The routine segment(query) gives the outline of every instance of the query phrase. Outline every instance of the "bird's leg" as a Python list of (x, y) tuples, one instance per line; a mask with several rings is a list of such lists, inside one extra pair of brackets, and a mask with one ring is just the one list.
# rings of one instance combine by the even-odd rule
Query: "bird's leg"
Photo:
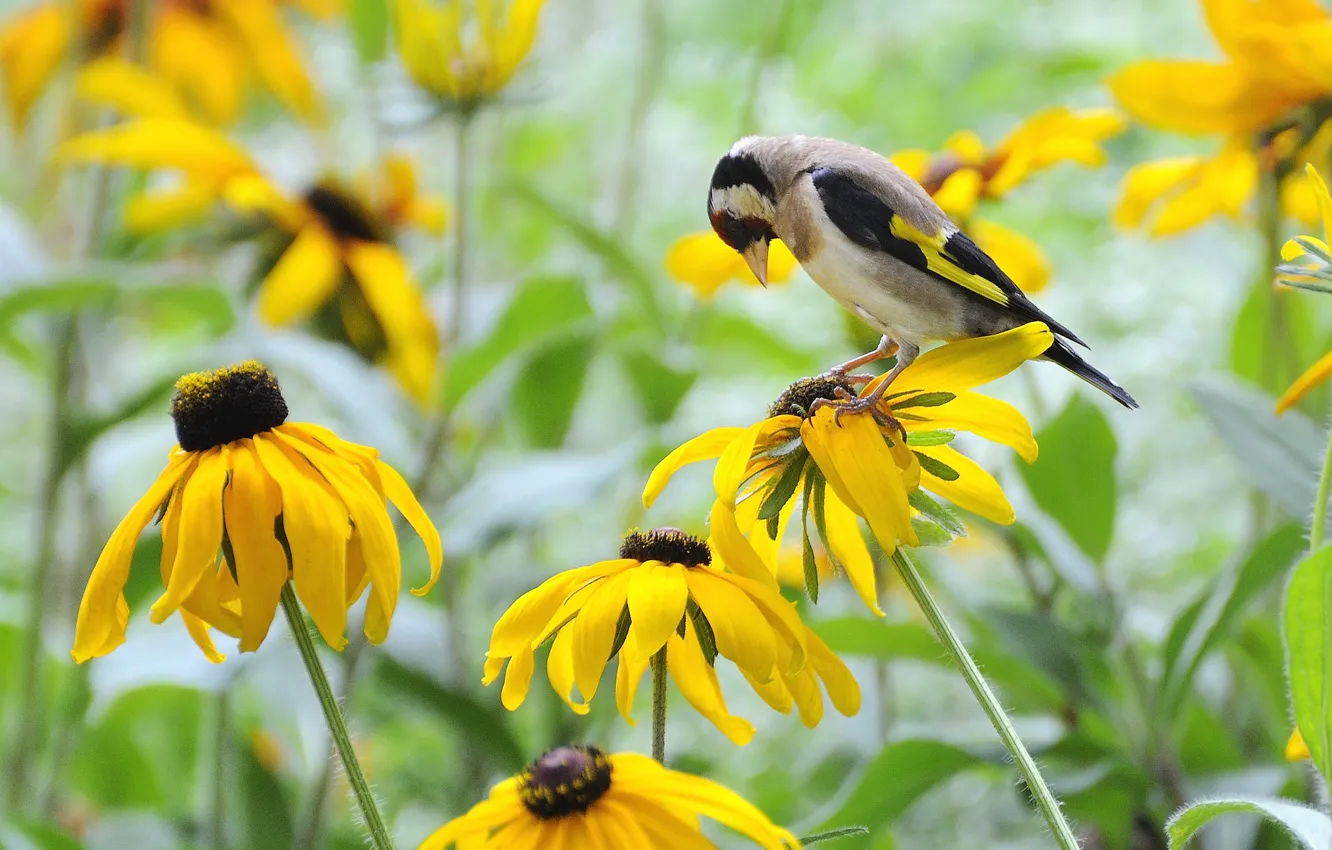
[(891, 355), (897, 347), (896, 343), (889, 337), (884, 335), (875, 349), (836, 366), (829, 370), (829, 374), (836, 377), (851, 380), (852, 383), (862, 383), (872, 380), (872, 376), (853, 376), (848, 374), (853, 370), (867, 364)]
[(919, 353), (919, 347), (913, 344), (901, 343), (898, 347), (898, 361), (892, 369), (884, 375), (882, 380), (875, 389), (865, 396), (856, 397), (844, 390), (838, 390), (836, 400), (818, 399), (811, 406), (811, 415), (822, 407), (833, 407), (835, 422), (840, 423), (841, 415), (870, 412), (878, 423), (897, 431), (905, 441), (906, 431), (899, 421), (889, 413), (879, 407), (885, 393), (896, 377), (914, 361)]

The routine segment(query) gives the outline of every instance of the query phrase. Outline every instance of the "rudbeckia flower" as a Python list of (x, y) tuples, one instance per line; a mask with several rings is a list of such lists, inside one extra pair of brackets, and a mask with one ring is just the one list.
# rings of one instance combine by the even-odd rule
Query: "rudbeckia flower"
[(369, 590), (364, 634), (374, 644), (385, 640), (401, 584), (400, 552), (386, 504), (392, 501), (423, 541), (430, 559), (430, 579), (413, 594), (425, 594), (437, 579), (443, 559), (439, 536), (404, 480), (370, 448), (341, 440), (329, 430), (313, 424), (286, 422), (288, 409), (273, 374), (255, 360), (229, 367), (183, 376), (177, 384), (171, 407), (178, 440), (163, 471), (115, 529), (91, 573), (79, 609), (72, 653), (78, 663), (109, 653), (123, 642), (130, 612), (123, 594), (138, 536), (155, 515), (161, 523), (163, 542), (161, 570), (165, 591), (150, 608), (150, 621), (160, 623), (179, 610), (192, 638), (211, 662), (223, 661), (209, 634), (210, 627), (240, 639), (241, 652), (256, 651), (269, 631), (284, 586), (289, 582), (326, 642), (336, 650), (344, 647), (347, 609)]
[[(1297, 237), (1284, 244), (1281, 254), (1283, 264), (1277, 268), (1278, 282), (1292, 287), (1324, 293), (1332, 292), (1332, 251), (1327, 240), (1332, 237), (1332, 197), (1325, 182), (1311, 164), (1307, 169), (1307, 178), (1312, 189), (1323, 225), (1323, 238), (1308, 235)], [(1297, 378), (1276, 403), (1276, 413), (1283, 413), (1316, 387), (1332, 377), (1332, 351), (1322, 357)]]
[(1035, 173), (1065, 161), (1098, 168), (1107, 160), (1100, 143), (1124, 130), (1123, 118), (1111, 109), (1071, 110), (1065, 107), (1054, 107), (1033, 115), (991, 149), (971, 130), (953, 134), (938, 153), (917, 149), (901, 150), (890, 159), (927, 190), (938, 204), (1001, 266), (1024, 291), (1033, 292), (1045, 287), (1050, 277), (1050, 264), (1033, 240), (1002, 226), (973, 218), (980, 201), (1000, 199)]
[(511, 80), (533, 45), (543, 0), (510, 0), (506, 3), (485, 3), (437, 2), (433, 0), (398, 0), (395, 7), (396, 35), (401, 60), (411, 78), (430, 95), (465, 110), (497, 95)]
[(848, 716), (859, 710), (860, 690), (846, 667), (801, 621), (795, 607), (782, 597), (769, 571), (737, 533), (714, 537), (722, 568), (708, 542), (670, 528), (646, 533), (632, 532), (625, 538), (619, 558), (562, 572), (520, 597), (495, 624), (482, 681), (489, 686), (505, 671), (501, 698), (505, 707), (514, 711), (526, 698), (535, 665), (535, 649), (551, 641), (546, 670), (552, 687), (576, 713), (586, 714), (610, 659), (617, 656), (616, 701), (622, 716), (633, 725), (632, 710), (638, 685), (655, 653), (665, 650), (668, 673), (689, 703), (737, 745), (749, 743), (755, 727), (728, 712), (714, 666), (719, 655), (733, 662), (770, 706), (786, 714), (796, 705), (805, 725), (817, 725), (824, 711), (820, 680), (837, 710)]
[[(740, 254), (725, 244), (713, 230), (683, 235), (670, 246), (664, 260), (664, 268), (672, 278), (689, 286), (698, 298), (705, 301), (711, 300), (724, 284), (733, 280), (751, 286), (759, 286), (758, 282)], [(768, 283), (781, 283), (789, 281), (798, 263), (787, 247), (779, 239), (769, 243), (768, 268)]]
[[(881, 615), (873, 562), (856, 518), (864, 519), (882, 548), (890, 554), (900, 544), (919, 546), (922, 532), (963, 533), (957, 517), (922, 491), (927, 490), (963, 509), (999, 523), (1013, 523), (1015, 513), (997, 482), (986, 470), (949, 445), (956, 431), (966, 431), (1013, 448), (1027, 463), (1036, 460), (1038, 449), (1027, 420), (1009, 404), (974, 392), (972, 388), (1001, 377), (1047, 349), (1053, 339), (1045, 324), (1031, 323), (1000, 334), (950, 343), (925, 353), (899, 375), (878, 411), (841, 416), (817, 402), (854, 396), (851, 384), (826, 376), (803, 379), (790, 386), (770, 409), (768, 418), (750, 426), (716, 428), (680, 445), (654, 468), (642, 496), (649, 508), (679, 469), (693, 462), (717, 458), (713, 480), (717, 497), (711, 519), (714, 536), (733, 527), (746, 536), (774, 574), (781, 543), (799, 502), (803, 505), (800, 523), (807, 559), (813, 565), (812, 526), (826, 551), (871, 610)], [(811, 596), (817, 594), (817, 570), (805, 570)], [(867, 384), (861, 394), (872, 393), (881, 377)]]
[(518, 774), (492, 787), (488, 798), (440, 828), (420, 845), (419, 850), (532, 850), (561, 847), (582, 850), (670, 850), (713, 847), (700, 830), (699, 817), (708, 817), (744, 836), (767, 850), (794, 850), (801, 845), (792, 833), (773, 824), (762, 812), (729, 789), (710, 780), (666, 769), (647, 756), (631, 753), (608, 755), (592, 746), (562, 746), (548, 752)]
[[(253, 77), (294, 113), (311, 121), (319, 116), (320, 104), (295, 42), (284, 25), (281, 4), (275, 0), (167, 0), (154, 6), (148, 34), (148, 65), (169, 84), (173, 92), (212, 124), (223, 125), (236, 121)], [(4, 72), (7, 103), (12, 123), (22, 128), (31, 109), (66, 56), (75, 53), (80, 63), (116, 55), (130, 17), (130, 0), (76, 0), (78, 19), (73, 19), (63, 3), (45, 2), (25, 11), (0, 28), (0, 67)], [(297, 4), (307, 11), (334, 11), (326, 2), (317, 7), (309, 1)]]
[(150, 189), (130, 199), (125, 214), (127, 230), (147, 232), (200, 219), (220, 200), (242, 214), (262, 216), (283, 249), (258, 286), (257, 301), (260, 318), (279, 327), (315, 317), (321, 327), (332, 328), (367, 361), (384, 365), (412, 398), (425, 407), (435, 389), (440, 336), (405, 257), (394, 244), (394, 234), (409, 223), (438, 233), (444, 225), (442, 204), (419, 194), (409, 161), (396, 156), (384, 161), (385, 177), (362, 196), (334, 180), (319, 181), (297, 197), (289, 197), (262, 173), (246, 151), (215, 131), (183, 119), (146, 118), (75, 137), (61, 147), (58, 155), (68, 161), (96, 162), (178, 172), (182, 182), (170, 189)]
[(1237, 140), (1227, 144), (1215, 157), (1183, 156), (1142, 163), (1131, 168), (1125, 177), (1121, 189), (1121, 197), (1113, 213), (1113, 220), (1117, 225), (1130, 229), (1144, 227), (1151, 236), (1162, 237), (1176, 234), (1197, 226), (1219, 214), (1238, 218), (1253, 193), (1258, 177), (1256, 157), (1244, 142)]

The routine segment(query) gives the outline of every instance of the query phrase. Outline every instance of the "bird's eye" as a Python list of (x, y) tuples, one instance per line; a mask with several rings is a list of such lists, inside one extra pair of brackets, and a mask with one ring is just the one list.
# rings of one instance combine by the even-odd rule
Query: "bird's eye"
[(725, 212), (714, 215), (713, 222), (714, 229), (725, 244), (737, 251), (743, 251), (751, 244), (759, 239), (772, 238), (770, 224), (759, 219), (751, 218), (739, 219)]

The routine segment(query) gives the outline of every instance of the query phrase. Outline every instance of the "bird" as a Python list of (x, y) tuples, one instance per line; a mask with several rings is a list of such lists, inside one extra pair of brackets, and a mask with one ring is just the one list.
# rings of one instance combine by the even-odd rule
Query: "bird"
[(1087, 344), (1034, 304), (990, 257), (949, 218), (927, 192), (886, 157), (860, 146), (828, 138), (788, 135), (745, 137), (736, 142), (715, 166), (708, 195), (708, 219), (721, 240), (742, 256), (760, 284), (766, 285), (768, 245), (774, 238), (784, 242), (811, 278), (840, 304), (883, 336), (875, 350), (835, 366), (829, 373), (845, 380), (853, 369), (896, 353), (896, 362), (873, 392), (857, 398), (844, 391), (834, 405), (842, 412), (874, 410), (890, 384), (919, 354), (923, 344), (992, 335), (1035, 321), (1044, 322), (1053, 333), (1053, 342), (1040, 358), (1056, 363), (1129, 409), (1139, 406), (1129, 393), (1083, 359), (1072, 346)]

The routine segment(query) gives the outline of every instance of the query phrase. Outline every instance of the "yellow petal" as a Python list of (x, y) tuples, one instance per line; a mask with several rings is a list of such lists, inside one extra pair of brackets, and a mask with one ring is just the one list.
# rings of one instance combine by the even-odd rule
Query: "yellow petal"
[(1274, 97), (1239, 65), (1190, 60), (1148, 59), (1133, 63), (1110, 77), (1108, 81), (1111, 91), (1121, 107), (1138, 119), (1156, 128), (1185, 133), (1229, 133), (1250, 132), (1267, 125), (1290, 106), (1290, 102)]
[(274, 523), (281, 510), (281, 492), (261, 466), (251, 439), (243, 439), (234, 446), (231, 479), (222, 496), (227, 533), (235, 559), (235, 566), (242, 604), (242, 636), (240, 651), (247, 652), (256, 650), (265, 638), (274, 618), (282, 589), (288, 579), (288, 566), (285, 551), (274, 533)]
[(780, 591), (766, 584), (716, 570), (711, 570), (710, 575), (741, 590), (757, 608), (789, 655), (788, 672), (794, 673), (803, 668), (806, 658), (806, 636), (807, 632), (794, 605), (781, 595)]
[(1162, 204), (1149, 230), (1152, 236), (1167, 236), (1190, 229), (1218, 214), (1238, 216), (1257, 184), (1257, 166), (1255, 158), (1243, 145), (1232, 143), (1215, 157), (1203, 161), (1194, 182), (1183, 187)]
[(544, 0), (511, 0), (506, 20), (495, 45), (495, 61), (494, 78), (490, 85), (491, 91), (496, 91), (508, 83), (532, 47), (535, 37), (539, 16)]
[(1306, 743), (1299, 729), (1295, 728), (1292, 732), (1285, 747), (1284, 754), (1286, 760), (1292, 762), (1308, 760), (1312, 757)]
[(1036, 243), (1024, 235), (1008, 228), (982, 219), (972, 219), (968, 226), (968, 232), (978, 245), (1018, 286), (1024, 293), (1034, 293), (1044, 289), (1049, 282), (1051, 274), (1050, 263)]
[(127, 232), (138, 235), (150, 234), (173, 227), (196, 222), (203, 219), (208, 213), (217, 197), (217, 191), (207, 183), (189, 182), (169, 190), (156, 190), (135, 194), (125, 203), (124, 222)]
[(1276, 403), (1276, 413), (1281, 414), (1298, 402), (1309, 392), (1317, 386), (1332, 377), (1332, 351), (1322, 357), (1297, 378)]
[[(629, 647), (630, 638), (626, 638), (625, 646), (618, 657), (616, 680), (616, 697), (617, 707), (621, 715), (630, 726), (637, 726), (637, 721), (631, 716), (638, 686), (648, 666), (648, 657), (640, 652), (626, 652), (625, 649)], [(670, 654), (668, 649), (668, 664)]]
[(756, 283), (740, 255), (721, 240), (714, 231), (709, 230), (686, 235), (676, 240), (667, 251), (664, 262), (666, 272), (673, 278), (690, 286), (698, 297), (709, 301), (721, 286), (733, 279)]
[(261, 175), (253, 172), (229, 177), (221, 185), (221, 195), (228, 205), (244, 215), (263, 215), (284, 231), (296, 234), (314, 218), (306, 207), (285, 197), (279, 188)]
[(228, 0), (217, 7), (218, 12), (229, 21), (245, 46), (257, 72), (267, 88), (285, 105), (297, 115), (307, 120), (319, 120), (321, 108), (312, 83), (306, 71), (298, 50), (284, 24), (276, 6), (271, 0)]
[(736, 521), (735, 513), (722, 500), (716, 499), (709, 514), (710, 542), (719, 562), (736, 574), (773, 588), (777, 586), (774, 574), (744, 536)]
[(926, 468), (922, 468), (921, 486), (951, 502), (958, 507), (977, 514), (1000, 524), (1012, 524), (1015, 520), (1014, 510), (996, 480), (983, 468), (949, 445), (916, 449), (922, 454), (947, 465), (960, 475), (956, 481), (947, 481), (934, 475)]
[(785, 850), (800, 846), (794, 835), (775, 825), (757, 808), (734, 792), (712, 781), (675, 771), (664, 771), (655, 784), (658, 792), (653, 796), (664, 804), (695, 812), (718, 822), (747, 837), (766, 850)]
[(963, 167), (955, 171), (946, 178), (932, 197), (948, 215), (956, 220), (963, 221), (969, 218), (975, 210), (982, 187), (982, 176), (976, 169)]
[(798, 421), (797, 417), (784, 415), (765, 419), (745, 429), (728, 444), (719, 457), (714, 470), (714, 488), (718, 498), (728, 507), (734, 510), (740, 487), (749, 475), (751, 458), (756, 446), (763, 445), (775, 433), (791, 427)]
[(1164, 196), (1174, 191), (1181, 185), (1195, 178), (1203, 162), (1201, 157), (1188, 156), (1156, 160), (1133, 166), (1127, 173), (1121, 185), (1121, 194), (1111, 217), (1117, 226), (1132, 229), (1141, 225), (1149, 210)]
[(954, 133), (944, 142), (943, 149), (959, 158), (963, 165), (975, 165), (980, 163), (987, 153), (986, 146), (978, 134), (969, 130), (961, 130)]
[(330, 233), (321, 225), (312, 223), (301, 230), (260, 285), (258, 296), (258, 313), (265, 322), (279, 326), (303, 319), (330, 298), (342, 277), (343, 267), (339, 246)]
[(403, 256), (390, 244), (355, 241), (346, 246), (345, 259), (367, 303), (384, 332), (388, 348), (386, 364), (409, 395), (423, 407), (429, 407), (437, 384), (435, 378), (440, 349), (440, 335), (431, 317), (423, 294), (413, 277)]
[(825, 513), (825, 525), (828, 536), (827, 545), (831, 553), (844, 570), (850, 583), (867, 607), (877, 616), (885, 616), (879, 605), (875, 566), (862, 534), (857, 516), (834, 492), (827, 492), (824, 499)]
[(385, 494), (407, 521), (422, 541), (428, 557), (430, 572), (427, 582), (420, 587), (412, 589), (413, 595), (423, 596), (433, 587), (439, 577), (443, 562), (443, 550), (439, 533), (417, 500), (409, 485), (394, 468), (382, 462), (376, 461), (376, 468), (380, 476)]
[(531, 646), (540, 636), (542, 630), (560, 607), (571, 590), (606, 575), (626, 569), (637, 562), (628, 560), (614, 560), (565, 571), (543, 582), (537, 587), (523, 594), (501, 616), (494, 627), (487, 656), (493, 658), (515, 655), (522, 646)]
[(691, 706), (712, 723), (734, 744), (742, 746), (752, 740), (755, 730), (748, 721), (730, 714), (727, 708), (715, 670), (707, 664), (691, 622), (686, 622), (686, 635), (684, 639), (673, 633), (669, 640), (667, 657), (668, 669), (672, 679)]
[(0, 31), (0, 70), (3, 77), (7, 104), (11, 119), (16, 127), (21, 129), (26, 123), (30, 110), (50, 81), (69, 45), (70, 36), (66, 10), (56, 3), (42, 3), (6, 23)]
[(1325, 239), (1332, 239), (1332, 197), (1325, 182), (1312, 164), (1306, 164), (1306, 174), (1315, 196), (1322, 224)]
[(346, 555), (351, 529), (347, 508), (328, 483), (305, 458), (269, 434), (261, 433), (253, 438), (260, 462), (269, 477), (276, 481), (281, 491), (283, 524), (289, 545), (294, 587), (300, 600), (329, 646), (338, 651), (346, 645)]
[(929, 151), (922, 149), (905, 149), (892, 154), (889, 158), (897, 167), (918, 183), (923, 182), (928, 171), (933, 155)]
[[(1036, 358), (1046, 351), (1053, 342), (1053, 335), (1043, 323), (1033, 322), (1014, 329), (990, 336), (952, 342), (926, 352), (903, 371), (894, 382), (894, 387), (920, 389), (929, 392), (947, 392), (958, 393), (995, 380), (1009, 373), (1028, 360)], [(877, 382), (872, 382), (864, 392), (869, 393)]]
[(573, 623), (569, 626), (573, 631), (572, 649), (576, 683), (584, 699), (590, 702), (596, 693), (603, 670), (608, 661), (621, 614), (626, 604), (626, 594), (632, 569), (609, 577), (598, 583), (595, 589), (587, 598)]
[(572, 652), (573, 633), (571, 629), (564, 629), (557, 634), (548, 653), (547, 666), (547, 673), (551, 686), (561, 698), (576, 714), (585, 715), (589, 713), (590, 707), (588, 703), (575, 700), (572, 695), (575, 683), (575, 679)]
[(197, 461), (196, 454), (177, 451), (147, 491), (131, 508), (113, 532), (94, 566), (79, 606), (72, 654), (75, 661), (81, 663), (93, 657), (105, 655), (123, 642), (128, 616), (123, 590), (128, 579), (133, 552), (139, 535), (183, 476)]
[(669, 635), (675, 631), (685, 613), (689, 592), (685, 577), (685, 567), (679, 564), (648, 563), (631, 571), (627, 591), (627, 602), (631, 617), (631, 630), (635, 637), (638, 651), (648, 657), (664, 646)]
[(166, 4), (156, 11), (154, 24), (148, 38), (150, 66), (159, 74), (172, 82), (211, 124), (219, 126), (230, 125), (238, 117), (247, 81), (247, 59), (229, 27), (219, 25), (219, 19), (209, 15), (202, 15), (182, 4)]
[(176, 611), (203, 576), (205, 570), (215, 565), (222, 541), (222, 494), (229, 467), (228, 445), (201, 451), (197, 466), (176, 497), (182, 501), (179, 533), (172, 574), (165, 591), (150, 609), (150, 621), (159, 624)]
[(911, 422), (907, 430), (954, 430), (969, 431), (985, 438), (1013, 448), (1026, 463), (1035, 463), (1039, 450), (1029, 423), (1019, 411), (1008, 403), (973, 392), (961, 392), (952, 402), (924, 411), (929, 421), (922, 423)]
[(847, 667), (813, 631), (807, 629), (806, 639), (811, 665), (822, 681), (830, 699), (837, 711), (844, 716), (853, 716), (859, 712), (861, 705), (861, 693), (858, 684)]
[(253, 165), (245, 151), (220, 134), (187, 121), (158, 118), (138, 120), (108, 128), (79, 135), (57, 148), (57, 157), (67, 161), (97, 162), (148, 169), (174, 169), (216, 180), (253, 170)]
[(787, 246), (780, 240), (773, 240), (769, 242), (768, 266), (768, 284), (785, 282), (789, 280), (798, 266), (798, 262)]
[(190, 636), (203, 653), (210, 663), (222, 663), (226, 656), (219, 652), (211, 638), (208, 624), (198, 617), (182, 609), (181, 615)]
[(522, 705), (530, 689), (530, 683), (535, 667), (534, 651), (529, 647), (525, 647), (512, 657), (505, 672), (505, 676), (501, 691), (501, 703), (508, 711), (514, 711)]
[(738, 427), (724, 427), (713, 429), (689, 440), (675, 449), (654, 467), (645, 486), (642, 497), (644, 508), (650, 508), (677, 471), (686, 465), (702, 460), (718, 458), (730, 443), (745, 433), (746, 429)]
[(687, 574), (690, 595), (702, 610), (712, 628), (718, 652), (735, 663), (741, 669), (762, 680), (770, 678), (777, 664), (778, 653), (773, 630), (767, 623), (762, 613), (746, 593), (707, 570), (690, 570)]
[(104, 57), (84, 66), (76, 76), (75, 91), (79, 97), (97, 105), (109, 107), (126, 116), (141, 118), (189, 119), (188, 110), (176, 91), (162, 78), (136, 65), (115, 57)]

